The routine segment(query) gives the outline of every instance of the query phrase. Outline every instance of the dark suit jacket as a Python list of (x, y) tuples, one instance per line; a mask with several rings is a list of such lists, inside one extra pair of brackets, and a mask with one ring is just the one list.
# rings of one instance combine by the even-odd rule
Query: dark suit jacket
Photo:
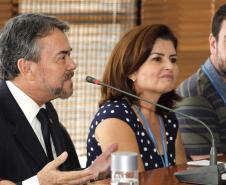
[[(28, 121), (12, 95), (9, 90), (4, 80), (0, 80), (0, 179), (6, 179), (11, 180), (15, 182), (22, 181), (35, 175), (48, 163), (46, 155), (40, 143)], [(57, 114), (54, 108), (51, 103), (47, 103), (46, 108), (50, 117), (53, 121), (53, 124), (51, 125), (52, 135), (53, 142), (56, 150), (57, 155), (61, 154), (63, 151), (67, 151), (69, 155), (67, 161), (62, 165), (60, 167), (61, 170), (75, 170), (81, 167), (80, 166), (77, 155), (72, 142), (67, 132), (63, 126), (59, 122)]]

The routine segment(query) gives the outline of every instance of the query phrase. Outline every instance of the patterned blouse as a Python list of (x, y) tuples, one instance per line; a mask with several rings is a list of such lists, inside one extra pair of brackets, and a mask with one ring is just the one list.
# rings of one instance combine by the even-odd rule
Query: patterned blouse
[[(119, 119), (123, 121), (130, 126), (135, 134), (137, 142), (139, 147), (140, 155), (142, 159), (145, 169), (146, 170), (163, 167), (163, 163), (162, 162), (161, 157), (157, 152), (157, 150), (142, 124), (129, 104), (126, 99), (120, 99), (122, 100), (107, 101), (99, 110), (96, 114), (90, 126), (89, 131), (87, 142), (87, 162), (86, 166), (89, 166), (102, 152), (100, 145), (95, 138), (95, 130), (99, 123), (104, 120), (110, 118), (115, 118)], [(177, 135), (178, 127), (178, 122), (176, 118), (174, 113), (167, 113), (162, 116), (164, 124), (165, 130), (167, 149), (167, 153), (168, 157), (169, 165), (175, 165), (175, 140)]]

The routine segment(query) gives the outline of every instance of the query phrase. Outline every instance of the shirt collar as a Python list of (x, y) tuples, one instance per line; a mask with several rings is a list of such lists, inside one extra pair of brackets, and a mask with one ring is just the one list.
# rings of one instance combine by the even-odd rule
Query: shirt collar
[(208, 74), (209, 72), (210, 76), (214, 81), (215, 84), (216, 82), (218, 86), (222, 88), (223, 87), (225, 86), (225, 83), (223, 79), (219, 74), (212, 63), (210, 59), (211, 58), (208, 58), (204, 65), (205, 65), (205, 66), (208, 70)]
[[(6, 83), (11, 93), (15, 99), (19, 106), (23, 112), (29, 123), (31, 124), (31, 123), (34, 119), (38, 113), (40, 109), (39, 105), (32, 99), (27, 95), (20, 89), (10, 81), (6, 81)], [(44, 105), (43, 107), (45, 107)]]
[(203, 71), (206, 75), (207, 76), (211, 83), (215, 88), (218, 93), (224, 101), (226, 105), (226, 84), (223, 79), (219, 74), (213, 65), (209, 57), (207, 60), (201, 67)]

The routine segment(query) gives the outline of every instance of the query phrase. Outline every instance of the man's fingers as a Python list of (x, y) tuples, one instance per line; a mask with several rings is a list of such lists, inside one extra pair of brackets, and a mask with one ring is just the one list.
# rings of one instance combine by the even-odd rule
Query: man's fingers
[(110, 153), (115, 152), (118, 148), (118, 144), (116, 143), (114, 143), (109, 146), (109, 151)]
[(57, 168), (66, 161), (66, 160), (68, 156), (67, 152), (63, 152), (62, 154), (58, 156), (58, 157), (48, 164), (48, 168), (56, 169)]
[(95, 178), (94, 174), (92, 174), (92, 172), (88, 169), (84, 169), (86, 170), (78, 171), (61, 172), (60, 173), (59, 171), (60, 175), (61, 178), (58, 180), (59, 184), (80, 184), (86, 182), (91, 179)]
[(103, 155), (108, 156), (110, 156), (112, 152), (115, 152), (118, 148), (118, 144), (116, 143), (114, 143), (110, 145), (103, 154)]
[(88, 176), (93, 175), (91, 170), (87, 169), (85, 169), (81, 171), (69, 171), (61, 172), (65, 180), (71, 180), (81, 178)]
[(114, 143), (109, 146), (105, 152), (104, 152), (97, 158), (95, 160), (91, 165), (89, 168), (93, 173), (93, 174), (97, 174), (97, 176), (102, 175), (100, 174), (104, 172), (108, 173), (107, 169), (108, 170), (110, 166), (110, 159), (111, 153), (117, 150), (118, 146), (116, 143)]

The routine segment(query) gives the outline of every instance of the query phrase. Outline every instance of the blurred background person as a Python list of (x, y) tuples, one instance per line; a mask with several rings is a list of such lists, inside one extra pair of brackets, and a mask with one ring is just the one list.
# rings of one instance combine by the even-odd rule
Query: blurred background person
[[(198, 71), (182, 82), (178, 87), (177, 93), (184, 98), (182, 102), (178, 102), (176, 110), (180, 111), (186, 114), (193, 116), (207, 124), (213, 132), (216, 142), (217, 149), (219, 154), (226, 153), (226, 3), (218, 9), (213, 17), (212, 24), (212, 32), (209, 37), (209, 41), (210, 55), (205, 62), (198, 70)], [(211, 142), (211, 138), (209, 132), (201, 124), (180, 116), (178, 115), (179, 124), (182, 134), (182, 139), (185, 147), (186, 155), (193, 160), (205, 159), (209, 157)]]

